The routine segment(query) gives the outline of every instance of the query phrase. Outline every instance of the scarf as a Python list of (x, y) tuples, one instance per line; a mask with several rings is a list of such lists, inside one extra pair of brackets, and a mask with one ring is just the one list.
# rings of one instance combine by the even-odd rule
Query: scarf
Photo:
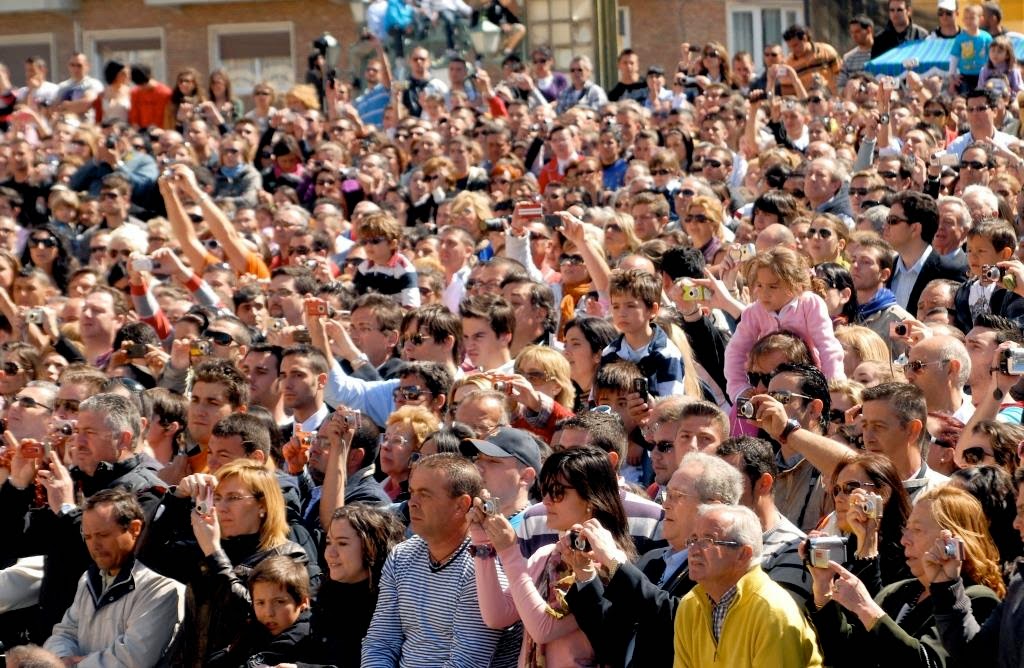
[(700, 249), (704, 257), (706, 264), (709, 265), (713, 264), (715, 256), (722, 249), (722, 243), (716, 234), (705, 246)]
[[(555, 550), (549, 554), (537, 585), (538, 593), (546, 600), (545, 613), (559, 620), (570, 613), (565, 595), (574, 583), (575, 577), (569, 565), (563, 561), (559, 552)], [(526, 650), (525, 664), (526, 668), (546, 668), (546, 659), (544, 655), (544, 645), (535, 641), (527, 632), (524, 639), (527, 645)]]
[(858, 312), (862, 320), (870, 316), (897, 303), (894, 293), (890, 290), (883, 287), (867, 302), (859, 306)]
[(567, 323), (576, 316), (576, 309), (581, 298), (590, 292), (594, 290), (593, 283), (588, 281), (574, 286), (563, 285), (563, 297), (559, 305), (560, 317), (559, 321), (562, 325), (563, 329), (559, 330), (558, 340), (564, 340), (564, 324)]
[(220, 167), (220, 171), (226, 178), (233, 179), (240, 175), (244, 167), (243, 163), (232, 167), (225, 166), (223, 165)]

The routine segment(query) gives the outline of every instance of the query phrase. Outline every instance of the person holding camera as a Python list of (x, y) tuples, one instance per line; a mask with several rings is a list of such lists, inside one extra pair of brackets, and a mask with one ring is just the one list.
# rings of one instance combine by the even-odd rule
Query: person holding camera
[[(814, 608), (812, 615), (826, 659), (832, 665), (842, 664), (869, 666), (944, 666), (952, 663), (949, 653), (940, 641), (931, 586), (943, 569), (938, 554), (958, 557), (965, 565), (967, 588), (964, 594), (970, 599), (974, 618), (980, 625), (990, 615), (1005, 592), (999, 569), (998, 552), (990, 536), (982, 506), (969, 494), (951, 485), (926, 492), (919, 498), (910, 515), (902, 540), (907, 563), (914, 577), (888, 585), (872, 598), (864, 582), (837, 562), (835, 552), (809, 544), (803, 547), (813, 578)], [(853, 508), (850, 522), (864, 526), (870, 521), (862, 506)], [(861, 557), (878, 556), (874, 542), (869, 538), (861, 547)]]
[[(615, 550), (620, 556), (620, 563), (634, 560), (635, 554), (619, 492), (617, 477), (605, 453), (593, 447), (584, 446), (556, 452), (545, 461), (540, 474), (540, 483), (549, 526), (563, 534), (557, 543), (542, 547), (527, 560), (523, 555), (514, 528), (494, 504), (499, 501), (485, 493), (475, 499), (470, 511), (472, 546), (476, 564), (475, 573), (483, 620), (489, 628), (502, 629), (522, 620), (524, 631), (518, 666), (590, 665), (599, 661), (589, 640), (580, 628), (564, 597), (572, 583), (581, 578), (611, 578), (615, 569), (599, 573), (590, 555), (599, 548), (590, 541), (609, 538), (612, 545), (600, 545), (603, 551)], [(495, 557), (499, 559), (510, 584), (502, 589)], [(473, 442), (480, 447), (488, 448), (487, 442)]]

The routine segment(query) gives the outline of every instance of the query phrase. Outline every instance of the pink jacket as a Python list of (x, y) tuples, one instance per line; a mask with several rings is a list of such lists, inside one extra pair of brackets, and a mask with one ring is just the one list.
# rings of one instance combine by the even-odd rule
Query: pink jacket
[(740, 322), (725, 350), (725, 374), (727, 382), (727, 394), (733, 399), (750, 386), (746, 374), (749, 353), (756, 342), (765, 335), (781, 330), (788, 330), (802, 337), (810, 349), (816, 363), (827, 379), (845, 379), (844, 366), (844, 353), (840, 344), (835, 337), (831, 319), (824, 301), (816, 294), (806, 291), (783, 307), (779, 313), (770, 312), (757, 301), (744, 310)]
[(484, 623), (491, 628), (505, 628), (522, 619), (524, 627), (524, 641), (518, 664), (521, 668), (526, 665), (526, 634), (543, 647), (547, 666), (566, 668), (573, 666), (588, 667), (596, 665), (593, 648), (571, 614), (558, 619), (545, 612), (547, 603), (538, 591), (535, 583), (539, 580), (549, 557), (556, 548), (554, 544), (542, 547), (527, 560), (522, 555), (519, 544), (517, 543), (498, 553), (508, 580), (508, 589), (503, 590), (498, 578), (497, 565), (494, 559), (476, 561), (475, 573), (481, 613)]

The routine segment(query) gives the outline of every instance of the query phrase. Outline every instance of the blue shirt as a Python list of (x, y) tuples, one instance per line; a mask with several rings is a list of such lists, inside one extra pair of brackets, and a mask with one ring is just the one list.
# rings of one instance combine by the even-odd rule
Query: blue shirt
[(992, 40), (991, 35), (982, 29), (976, 36), (969, 35), (966, 31), (962, 30), (954, 39), (950, 56), (956, 57), (958, 61), (957, 67), (960, 74), (976, 76), (980, 74), (982, 67), (987, 63), (989, 45)]
[(915, 264), (909, 268), (905, 266), (902, 257), (899, 257), (896, 264), (896, 273), (893, 279), (891, 288), (896, 298), (897, 303), (905, 309), (908, 309), (908, 305), (911, 293), (925, 262), (932, 251), (930, 244)]
[(364, 123), (375, 125), (379, 127), (383, 124), (384, 111), (390, 100), (390, 90), (379, 83), (378, 84), (358, 97), (354, 102), (354, 105)]

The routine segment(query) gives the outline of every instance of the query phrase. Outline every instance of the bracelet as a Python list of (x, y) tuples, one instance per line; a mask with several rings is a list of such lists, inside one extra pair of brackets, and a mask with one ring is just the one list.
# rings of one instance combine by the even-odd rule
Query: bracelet
[(468, 548), (470, 555), (477, 558), (488, 559), (492, 558), (496, 556), (496, 550), (493, 545), (485, 544), (470, 544)]

